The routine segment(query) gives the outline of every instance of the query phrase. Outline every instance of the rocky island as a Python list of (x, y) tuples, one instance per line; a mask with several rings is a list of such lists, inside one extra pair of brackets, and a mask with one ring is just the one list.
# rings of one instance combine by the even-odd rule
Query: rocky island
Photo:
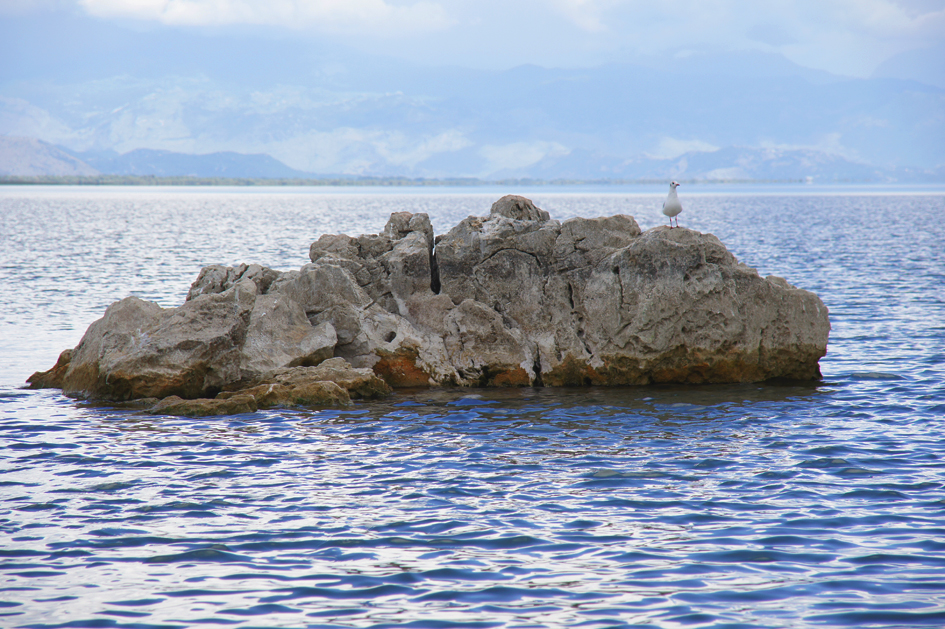
[(257, 265), (206, 266), (193, 283), (183, 306), (167, 309), (132, 296), (112, 304), (73, 350), (66, 350), (51, 370), (34, 374), (28, 381), (32, 388), (56, 387), (72, 397), (106, 401), (138, 400), (151, 413), (191, 415), (239, 413), (273, 406), (318, 407), (350, 404), (350, 399), (384, 396), (394, 387), (643, 385), (653, 383), (735, 383), (774, 379), (819, 380), (819, 359), (825, 355), (830, 325), (827, 308), (816, 295), (740, 263), (715, 236), (683, 228), (658, 227), (643, 233), (630, 215), (558, 221), (523, 197), (510, 195), (495, 202), (488, 217), (468, 217), (444, 235), (435, 236), (427, 214), (394, 213), (380, 235), (324, 235), (310, 246), (310, 262), (297, 271), (281, 272)]

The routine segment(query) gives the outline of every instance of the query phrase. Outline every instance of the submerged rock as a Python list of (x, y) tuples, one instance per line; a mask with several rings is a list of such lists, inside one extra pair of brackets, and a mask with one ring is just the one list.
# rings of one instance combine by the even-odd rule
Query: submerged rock
[(770, 378), (819, 379), (818, 359), (825, 355), (829, 326), (827, 309), (817, 296), (740, 264), (715, 236), (686, 229), (655, 228), (643, 233), (631, 216), (556, 221), (524, 197), (506, 196), (494, 204), (488, 217), (470, 217), (436, 238), (427, 214), (393, 213), (382, 233), (362, 236), (324, 235), (310, 245), (310, 262), (297, 271), (281, 272), (256, 265), (203, 268), (181, 307), (168, 309), (131, 297), (110, 306), (101, 320), (93, 323), (77, 348), (49, 371), (32, 375), (30, 386), (60, 386), (69, 395), (116, 400), (156, 397), (235, 399), (237, 393), (251, 396), (257, 405), (306, 405), (325, 392), (324, 405), (345, 404), (314, 383), (333, 382), (350, 397), (370, 398), (386, 394), (391, 386), (551, 386), (762, 381)]
[(252, 397), (258, 408), (271, 408), (275, 407), (294, 408), (344, 407), (351, 405), (351, 400), (347, 391), (336, 383), (328, 381), (309, 381), (290, 384), (273, 383), (254, 386), (232, 393), (225, 392), (218, 394), (217, 400), (237, 399), (246, 396)]
[(159, 415), (173, 415), (189, 417), (199, 417), (221, 415), (231, 415), (255, 412), (258, 407), (253, 395), (239, 395), (224, 399), (208, 399), (204, 398), (190, 399), (184, 399), (174, 394), (159, 401), (152, 407), (144, 412), (150, 414)]
[(392, 392), (390, 386), (370, 369), (353, 367), (341, 358), (333, 358), (324, 361), (317, 366), (288, 368), (276, 370), (265, 375), (257, 386), (279, 385), (291, 388), (296, 387), (305, 387), (312, 383), (329, 382), (337, 385), (353, 399), (373, 399), (383, 397)]

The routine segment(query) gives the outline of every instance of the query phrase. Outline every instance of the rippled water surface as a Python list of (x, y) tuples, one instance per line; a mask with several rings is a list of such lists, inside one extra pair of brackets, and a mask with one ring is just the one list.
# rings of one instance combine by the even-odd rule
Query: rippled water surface
[[(428, 211), (439, 234), (469, 214), (484, 215), (500, 193), (476, 191), (270, 191), (0, 187), (0, 283), (0, 444), (0, 627), (708, 627), (945, 626), (945, 194), (940, 190), (681, 188), (683, 226), (717, 234), (741, 261), (819, 294), (831, 311), (832, 330), (823, 383), (602, 389), (415, 390), (343, 411), (275, 411), (200, 420), (144, 416), (130, 409), (81, 406), (55, 392), (19, 389), (30, 372), (50, 367), (61, 349), (73, 346), (109, 303), (133, 293), (166, 306), (178, 305), (203, 264), (254, 262), (285, 270), (305, 264), (308, 244), (322, 233), (378, 232), (392, 211)], [(662, 191), (560, 193), (541, 188), (529, 195), (555, 218), (632, 213), (644, 229), (660, 224)]]

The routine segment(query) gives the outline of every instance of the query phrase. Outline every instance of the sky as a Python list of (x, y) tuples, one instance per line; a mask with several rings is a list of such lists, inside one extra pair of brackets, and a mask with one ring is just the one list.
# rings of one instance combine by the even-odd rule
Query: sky
[(891, 56), (940, 46), (945, 38), (945, 0), (661, 0), (349, 0), (0, 0), (0, 19), (26, 16), (81, 15), (139, 30), (180, 29), (213, 35), (238, 33), (250, 38), (293, 38), (348, 47), (373, 55), (390, 56), (419, 63), (505, 70), (525, 63), (548, 67), (582, 67), (658, 55), (684, 55), (703, 50), (756, 50), (778, 53), (799, 65), (848, 76), (866, 77)]

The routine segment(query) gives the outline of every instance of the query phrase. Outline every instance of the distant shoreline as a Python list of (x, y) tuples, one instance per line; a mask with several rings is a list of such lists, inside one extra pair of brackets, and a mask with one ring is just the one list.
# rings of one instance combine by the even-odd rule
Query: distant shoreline
[[(0, 176), (0, 186), (26, 185), (111, 186), (191, 186), (200, 187), (223, 186), (256, 186), (361, 187), (474, 187), (505, 186), (608, 186), (668, 184), (669, 179), (553, 179), (549, 180), (532, 178), (485, 180), (474, 178), (449, 178), (365, 177), (285, 178), (237, 178), (213, 177), (98, 175), (94, 176)], [(826, 181), (811, 181), (803, 179), (679, 179), (680, 183), (705, 185), (734, 184), (797, 184), (802, 185), (885, 184), (892, 183), (873, 180), (841, 179)]]

